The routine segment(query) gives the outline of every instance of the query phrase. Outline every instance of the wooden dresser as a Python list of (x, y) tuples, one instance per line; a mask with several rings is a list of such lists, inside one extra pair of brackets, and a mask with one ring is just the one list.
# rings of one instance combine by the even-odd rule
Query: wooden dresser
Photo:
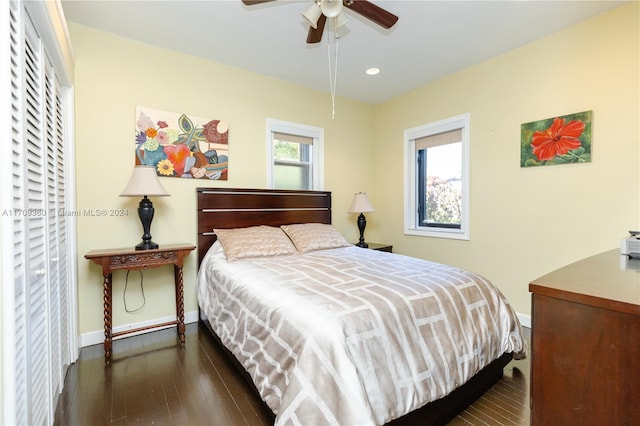
[(539, 278), (530, 283), (529, 288), (532, 295), (531, 425), (640, 425), (640, 259), (629, 259), (616, 249), (581, 260)]

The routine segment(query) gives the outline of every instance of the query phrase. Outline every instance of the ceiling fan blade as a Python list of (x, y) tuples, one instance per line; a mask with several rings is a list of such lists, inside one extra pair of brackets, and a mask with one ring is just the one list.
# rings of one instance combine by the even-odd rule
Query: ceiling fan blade
[(248, 6), (258, 4), (274, 1), (275, 0), (242, 0), (242, 3)]
[(357, 13), (363, 16), (386, 29), (390, 28), (398, 21), (398, 17), (395, 15), (366, 0), (344, 0), (344, 6)]
[(317, 24), (317, 28), (310, 27), (308, 33), (306, 42), (311, 44), (320, 42), (321, 41), (326, 21), (326, 15), (321, 15), (318, 20)]

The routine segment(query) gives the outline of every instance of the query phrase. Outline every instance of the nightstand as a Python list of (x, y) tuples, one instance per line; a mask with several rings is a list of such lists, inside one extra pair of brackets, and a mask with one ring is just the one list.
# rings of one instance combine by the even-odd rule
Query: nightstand
[[(108, 366), (111, 362), (111, 355), (112, 339), (123, 335), (172, 325), (176, 325), (180, 343), (184, 347), (185, 340), (184, 309), (183, 280), (183, 260), (196, 246), (189, 244), (178, 244), (174, 245), (164, 245), (157, 249), (143, 250), (136, 250), (131, 248), (115, 249), (93, 250), (86, 254), (84, 257), (102, 266), (103, 282), (104, 316), (104, 335), (105, 362)], [(148, 326), (112, 333), (112, 272), (116, 270), (137, 270), (155, 268), (166, 265), (174, 265), (175, 300), (176, 306), (176, 320)]]
[(391, 245), (376, 243), (367, 243), (368, 245), (368, 249), (371, 249), (381, 251), (390, 252), (391, 254), (393, 246)]

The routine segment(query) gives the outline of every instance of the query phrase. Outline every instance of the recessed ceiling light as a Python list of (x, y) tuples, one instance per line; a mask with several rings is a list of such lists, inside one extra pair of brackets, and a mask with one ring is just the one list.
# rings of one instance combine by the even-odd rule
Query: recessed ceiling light
[(373, 67), (368, 69), (367, 68), (366, 73), (368, 75), (376, 75), (381, 71), (377, 68)]

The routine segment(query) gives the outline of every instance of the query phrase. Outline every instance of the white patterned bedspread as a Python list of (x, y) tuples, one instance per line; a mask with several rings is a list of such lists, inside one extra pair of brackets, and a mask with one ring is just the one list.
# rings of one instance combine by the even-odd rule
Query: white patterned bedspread
[(235, 355), (252, 377), (263, 399), (276, 415), (277, 425), (356, 425), (383, 424), (448, 394), (504, 352), (524, 353), (525, 341), (516, 315), (501, 293), (487, 280), (476, 274), (453, 267), (400, 255), (352, 247), (317, 251), (305, 254), (227, 262), (220, 245), (216, 242), (203, 261), (198, 277), (198, 297), (200, 306), (223, 343)]

